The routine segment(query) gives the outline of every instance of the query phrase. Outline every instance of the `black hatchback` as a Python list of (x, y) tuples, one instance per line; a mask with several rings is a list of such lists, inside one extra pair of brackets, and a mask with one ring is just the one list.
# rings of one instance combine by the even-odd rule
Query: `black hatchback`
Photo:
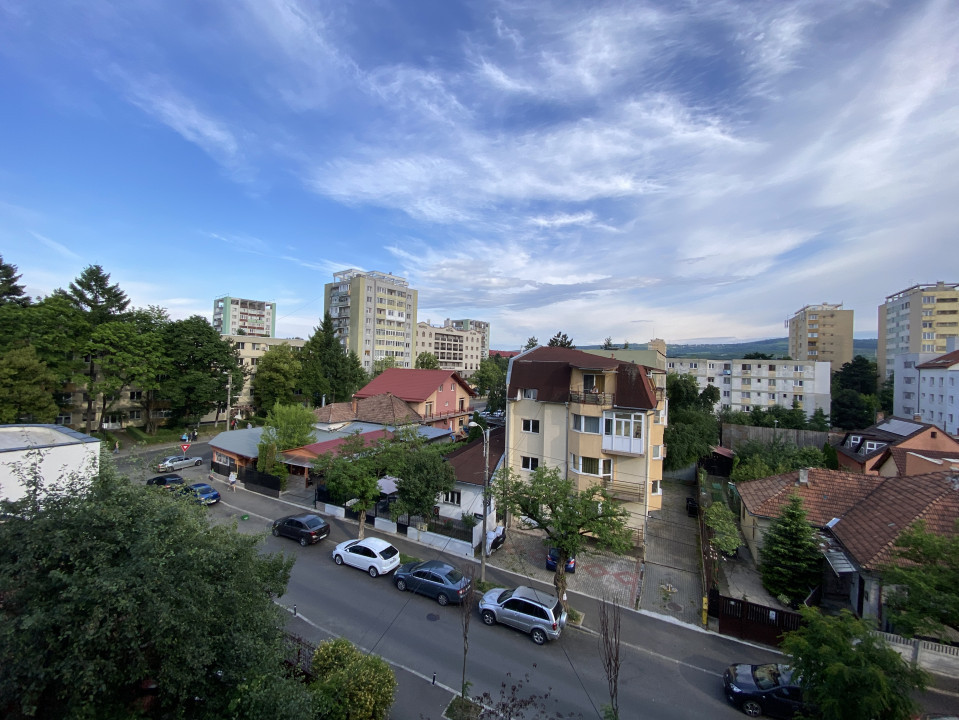
[(330, 531), (330, 526), (325, 520), (314, 514), (302, 514), (282, 517), (273, 522), (272, 531), (273, 536), (283, 536), (297, 540), (303, 546), (316, 543), (329, 535)]
[(167, 474), (153, 477), (146, 480), (146, 485), (151, 486), (158, 486), (169, 487), (175, 485), (184, 485), (185, 483), (183, 477), (177, 474)]
[(397, 588), (402, 591), (408, 590), (435, 598), (439, 604), (444, 606), (450, 603), (460, 603), (469, 590), (472, 581), (458, 570), (447, 563), (437, 560), (431, 561), (406, 563), (397, 569), (394, 576), (394, 582)]
[(765, 715), (776, 718), (792, 718), (802, 711), (810, 709), (803, 703), (801, 690), (789, 666), (780, 664), (764, 664), (758, 665), (736, 664), (727, 668), (723, 677), (725, 695), (728, 701), (739, 708), (750, 717)]

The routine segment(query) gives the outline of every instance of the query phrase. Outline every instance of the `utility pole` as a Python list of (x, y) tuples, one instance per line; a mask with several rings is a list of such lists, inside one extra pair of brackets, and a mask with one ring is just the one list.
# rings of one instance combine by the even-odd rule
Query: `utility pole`
[(226, 418), (227, 430), (231, 430), (231, 405), (232, 383), (232, 372), (228, 372), (227, 394), (226, 411)]

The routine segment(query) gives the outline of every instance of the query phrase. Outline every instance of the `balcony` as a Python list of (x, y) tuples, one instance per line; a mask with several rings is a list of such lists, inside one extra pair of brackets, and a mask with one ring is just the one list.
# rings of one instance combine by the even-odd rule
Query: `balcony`
[(611, 407), (614, 403), (615, 397), (613, 393), (603, 393), (595, 389), (589, 390), (570, 391), (570, 401), (583, 404), (605, 407)]
[(614, 498), (623, 502), (644, 503), (646, 499), (645, 482), (623, 482), (606, 479), (603, 484), (607, 492)]

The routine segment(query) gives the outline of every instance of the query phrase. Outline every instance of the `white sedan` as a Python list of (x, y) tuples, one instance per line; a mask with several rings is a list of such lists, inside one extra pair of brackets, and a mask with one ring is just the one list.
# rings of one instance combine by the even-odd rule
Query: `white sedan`
[(337, 545), (332, 552), (333, 561), (339, 565), (346, 564), (366, 571), (374, 578), (381, 574), (386, 574), (396, 569), (400, 563), (399, 551), (389, 543), (379, 538), (372, 537), (359, 540), (348, 540)]
[(157, 466), (157, 470), (161, 472), (167, 472), (193, 466), (200, 466), (203, 461), (201, 457), (190, 457), (182, 455), (170, 456), (163, 459)]

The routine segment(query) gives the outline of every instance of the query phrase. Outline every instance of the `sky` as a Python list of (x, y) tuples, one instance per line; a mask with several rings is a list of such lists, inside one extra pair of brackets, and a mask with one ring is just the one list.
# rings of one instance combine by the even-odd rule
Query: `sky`
[(959, 282), (959, 5), (953, 0), (600, 1), (392, 0), (138, 0), (129, 2), (0, 0), (0, 256), (17, 267), (31, 296), (67, 287), (89, 264), (100, 264), (137, 307), (160, 305), (175, 319), (212, 315), (213, 298), (226, 295), (277, 302), (277, 336), (308, 338), (323, 314), (323, 285), (347, 267), (404, 276), (419, 293), (419, 321), (470, 318), (490, 321), (492, 348), (514, 349), (562, 330), (580, 346), (604, 341), (730, 342), (786, 336), (786, 319), (806, 304), (839, 303), (854, 311), (857, 337), (876, 336), (878, 307), (887, 296), (917, 283)]

